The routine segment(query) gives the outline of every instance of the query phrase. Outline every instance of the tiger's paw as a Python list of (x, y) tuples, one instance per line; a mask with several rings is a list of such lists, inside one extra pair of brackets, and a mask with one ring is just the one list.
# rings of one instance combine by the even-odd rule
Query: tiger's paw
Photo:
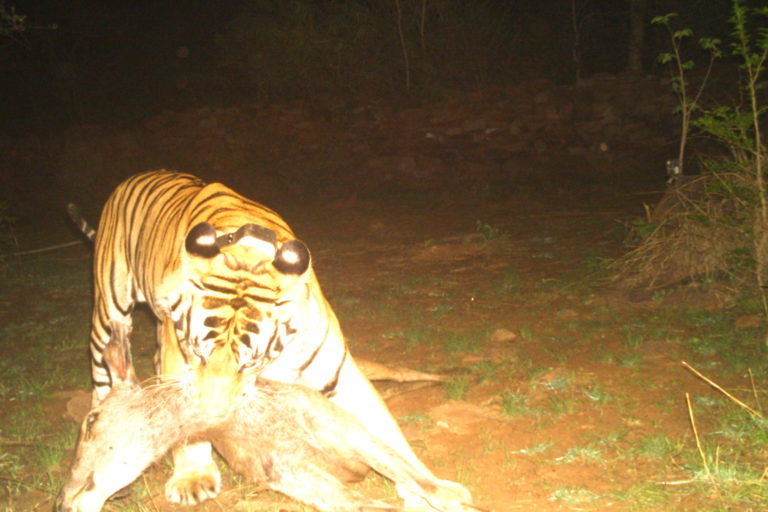
[(178, 467), (173, 475), (167, 482), (165, 488), (165, 496), (167, 501), (184, 505), (194, 505), (217, 496), (221, 489), (221, 478), (220, 473), (215, 464), (205, 466), (202, 471), (199, 470), (187, 472), (181, 472)]

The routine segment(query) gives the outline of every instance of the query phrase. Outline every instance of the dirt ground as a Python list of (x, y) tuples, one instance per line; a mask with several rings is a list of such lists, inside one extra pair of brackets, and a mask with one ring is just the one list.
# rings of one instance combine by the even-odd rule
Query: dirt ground
[[(719, 395), (681, 366), (684, 358), (717, 369), (718, 354), (694, 352), (679, 340), (702, 335), (696, 327), (674, 318), (681, 303), (705, 313), (721, 306), (693, 288), (637, 302), (608, 285), (600, 261), (622, 254), (623, 220), (639, 213), (649, 196), (624, 191), (592, 189), (576, 192), (518, 191), (506, 198), (478, 204), (434, 197), (421, 200), (391, 198), (377, 202), (356, 199), (294, 208), (285, 214), (299, 236), (309, 244), (320, 282), (338, 315), (354, 356), (388, 365), (438, 373), (450, 378), (447, 383), (376, 383), (416, 451), (438, 476), (458, 481), (470, 488), (481, 510), (759, 510), (750, 503), (741, 508), (701, 490), (692, 474), (696, 451), (684, 394), (714, 399)], [(221, 497), (190, 510), (302, 510), (297, 504), (248, 484), (227, 472)], [(127, 499), (111, 502), (106, 510), (188, 510), (164, 502), (161, 489), (170, 467), (164, 462), (150, 469)], [(39, 297), (33, 286), (16, 295), (17, 302), (44, 302), (48, 311), (60, 311), (79, 303), (69, 321), (87, 324), (89, 283), (82, 282)], [(66, 403), (85, 387), (60, 382), (45, 408), (47, 418), (57, 429), (67, 423)], [(135, 351), (139, 373), (149, 377), (154, 348), (148, 315), (139, 314)], [(5, 510), (48, 510), (53, 496), (35, 489), (9, 499)], [(51, 257), (87, 272), (91, 252), (85, 245), (64, 250)], [(674, 446), (658, 454), (637, 449), (658, 438)], [(71, 357), (87, 373), (85, 352), (71, 347), (61, 357)], [(744, 389), (746, 385), (742, 375), (730, 372), (721, 384)], [(393, 492), (375, 478), (361, 485), (374, 494)], [(71, 451), (52, 472), (63, 479)], [(3, 316), (6, 323), (15, 321), (7, 300)], [(23, 404), (6, 402), (11, 415)]]
[[(539, 83), (527, 96), (524, 87), (505, 98), (483, 97), (413, 110), (382, 109), (341, 124), (335, 115), (308, 119), (301, 109), (275, 106), (162, 114), (135, 132), (114, 133), (107, 127), (82, 127), (52, 144), (7, 140), (7, 166), (19, 175), (2, 184), (22, 205), (15, 231), (21, 250), (74, 241), (78, 235), (64, 219), (63, 205), (74, 197), (93, 221), (111, 188), (129, 173), (165, 166), (219, 180), (278, 211), (309, 246), (320, 284), (337, 314), (353, 355), (369, 361), (444, 375), (447, 382), (375, 382), (417, 453), (438, 476), (460, 482), (472, 491), (478, 508), (497, 512), (583, 510), (765, 510), (765, 444), (743, 441), (744, 413), (681, 364), (687, 361), (751, 404), (761, 397), (766, 355), (759, 348), (761, 317), (695, 285), (637, 294), (613, 287), (604, 263), (625, 253), (626, 221), (644, 215), (644, 204), (654, 204), (664, 190), (663, 159), (674, 139), (657, 126), (637, 143), (638, 128), (631, 115), (592, 116), (578, 124), (583, 108), (557, 108), (566, 96), (551, 84), (542, 96)], [(10, 260), (0, 291), (0, 511), (48, 511), (66, 475), (77, 437), (71, 401), (89, 391), (87, 340), (91, 300), (91, 248), (84, 244)], [(225, 470), (223, 492), (218, 498), (191, 509), (165, 503), (162, 487), (171, 470), (167, 459), (149, 469), (125, 499), (110, 501), (106, 511), (309, 510), (274, 493), (266, 492)], [(152, 322), (147, 311), (137, 311), (133, 350), (140, 377), (150, 377), (155, 346)], [(392, 488), (380, 479), (371, 478), (361, 484), (365, 492), (394, 499)], [(617, 86), (627, 110), (646, 103), (636, 101), (636, 81)], [(589, 103), (598, 114), (612, 97), (600, 88)], [(698, 449), (685, 394), (689, 393), (702, 447)], [(627, 136), (622, 144), (596, 144), (616, 132)], [(710, 471), (722, 476), (722, 485), (711, 485)], [(758, 367), (758, 385), (751, 383), (749, 369)]]

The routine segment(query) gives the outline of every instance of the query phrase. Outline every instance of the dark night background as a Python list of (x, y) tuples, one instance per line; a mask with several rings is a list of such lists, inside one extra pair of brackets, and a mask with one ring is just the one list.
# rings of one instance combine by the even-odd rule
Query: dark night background
[[(135, 122), (163, 108), (177, 109), (204, 104), (226, 104), (266, 95), (279, 99), (327, 90), (341, 94), (404, 95), (398, 72), (402, 74), (393, 1), (198, 1), (74, 1), (5, 2), (27, 18), (28, 30), (2, 42), (2, 129), (6, 133), (53, 129), (76, 122)], [(429, 1), (431, 19), (427, 19), (429, 63), (414, 71), (415, 94), (471, 87), (479, 82), (508, 83), (541, 76), (568, 84), (577, 76), (572, 57), (573, 25), (570, 2), (562, 0), (474, 1)], [(334, 33), (351, 61), (360, 55), (374, 57), (348, 73), (361, 75), (332, 83), (319, 71), (318, 82), (276, 90), (263, 81), (288, 81), (275, 69), (260, 78), (258, 86), (241, 79), (223, 66), (238, 53), (232, 46), (249, 42), (238, 38), (248, 20), (254, 23), (252, 31), (312, 25), (322, 37)], [(575, 1), (581, 37), (582, 75), (621, 71), (626, 67), (630, 1), (594, 0)], [(678, 11), (680, 27), (691, 27), (697, 35), (722, 36), (730, 3), (723, 0), (690, 1), (648, 0), (646, 17)], [(664, 35), (649, 26), (644, 58), (647, 71), (660, 73), (654, 57), (667, 47)], [(441, 55), (447, 41), (465, 36), (470, 45), (474, 30), (476, 46), (462, 48), (453, 55)], [(416, 25), (421, 1), (401, 1), (407, 24)], [(264, 65), (291, 66), (302, 62), (280, 62), (281, 55), (263, 58)], [(375, 57), (383, 53), (381, 43), (395, 45), (388, 49), (395, 61)], [(390, 30), (392, 37), (381, 38), (378, 47), (362, 46)], [(326, 41), (292, 41), (297, 46), (323, 45)], [(367, 75), (373, 79), (350, 90), (344, 87), (349, 83), (359, 84)], [(369, 15), (359, 27), (350, 26), (362, 14)], [(289, 20), (290, 15), (312, 17), (314, 21)], [(298, 5), (293, 12), (279, 3)], [(376, 80), (391, 74), (388, 84)], [(370, 29), (370, 36), (354, 32)], [(470, 67), (472, 75), (458, 70)]]
[[(240, 125), (224, 127), (221, 114), (206, 114), (214, 120), (195, 119), (181, 130), (163, 116), (206, 109), (234, 109), (247, 118), (249, 109), (297, 105), (303, 117), (294, 125), (323, 120), (341, 130), (330, 142), (318, 142), (329, 153), (337, 140), (363, 132), (343, 122), (365, 108), (424, 109), (424, 120), (434, 119), (435, 105), (467, 104), (472, 95), (529, 104), (544, 102), (541, 116), (566, 121), (589, 118), (594, 98), (605, 93), (576, 87), (593, 77), (626, 75), (630, 25), (630, 1), (606, 0), (502, 0), (298, 1), (262, 0), (220, 2), (206, 1), (5, 1), (4, 7), (26, 17), (24, 31), (4, 36), (0, 48), (0, 121), (4, 199), (20, 208), (58, 200), (60, 195), (101, 199), (116, 183), (130, 173), (157, 167), (181, 168), (240, 187), (243, 164), (252, 173), (271, 165), (270, 174), (283, 176), (268, 183), (262, 171), (262, 196), (285, 191), (285, 181), (295, 188), (287, 194), (317, 190), (317, 183), (331, 179), (341, 185), (348, 162), (331, 161), (319, 169), (301, 170), (277, 156), (255, 155), (217, 170), (205, 165), (190, 149), (209, 156), (214, 152), (181, 132), (193, 132), (206, 122), (231, 141), (242, 134)], [(656, 63), (656, 55), (668, 49), (667, 35), (648, 21), (655, 15), (678, 11), (675, 26), (692, 28), (696, 36), (727, 36), (730, 3), (725, 0), (646, 0), (644, 4), (645, 35), (640, 76), (654, 76), (668, 94), (668, 70)], [(660, 108), (669, 118), (645, 124), (675, 143), (674, 102)], [(274, 139), (293, 136), (267, 124), (276, 117), (266, 113), (261, 120), (263, 144), (273, 150)], [(111, 147), (115, 138), (131, 138), (141, 150), (129, 154)], [(178, 143), (166, 153), (149, 148), (147, 141), (157, 142), (162, 134)], [(510, 181), (506, 156), (494, 157), (503, 170), (490, 172), (498, 182)], [(395, 185), (402, 180), (388, 175), (364, 188), (376, 194), (382, 181)], [(552, 153), (552, 141), (526, 156), (527, 147), (515, 153), (536, 159), (538, 153)], [(482, 190), (495, 187), (488, 173), (480, 172), (472, 180), (486, 183)], [(174, 125), (176, 133), (151, 133), (152, 127)], [(291, 153), (312, 152), (311, 143), (287, 149)], [(577, 140), (588, 151), (603, 140)], [(403, 132), (397, 124), (382, 125), (385, 133)], [(688, 49), (695, 60), (704, 57), (692, 43)], [(571, 105), (558, 105), (562, 92), (566, 90)], [(556, 143), (576, 155), (572, 141)], [(612, 113), (608, 116), (629, 122), (629, 115)], [(543, 87), (551, 90), (546, 98), (535, 99)], [(401, 44), (408, 52), (407, 77)], [(347, 177), (357, 184), (363, 170)], [(551, 140), (573, 137), (552, 132)], [(438, 171), (429, 187), (443, 181)], [(399, 167), (415, 167), (409, 162), (398, 161)], [(396, 141), (387, 143), (388, 151), (401, 143)], [(527, 131), (550, 130), (537, 125)], [(454, 112), (458, 118), (474, 114)], [(417, 157), (415, 168), (425, 166)], [(511, 128), (511, 137), (522, 130)], [(356, 148), (365, 153), (363, 142)]]

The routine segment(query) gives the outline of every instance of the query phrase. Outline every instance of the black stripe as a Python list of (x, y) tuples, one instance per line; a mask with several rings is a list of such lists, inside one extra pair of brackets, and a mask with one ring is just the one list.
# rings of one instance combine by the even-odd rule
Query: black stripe
[(242, 282), (242, 279), (219, 275), (210, 275), (212, 276), (207, 276), (207, 278), (212, 279), (218, 279), (227, 282), (235, 284), (238, 284)]
[[(187, 207), (193, 198), (187, 195), (181, 193), (188, 188), (196, 188), (196, 185), (183, 185), (175, 184), (173, 188), (157, 194), (153, 200), (144, 208), (146, 213), (157, 206), (160, 211), (156, 217), (154, 217), (155, 222), (150, 227), (149, 240), (161, 240), (165, 241), (168, 237), (162, 235), (171, 228), (176, 231), (180, 228), (178, 220), (181, 216), (181, 210)], [(170, 233), (178, 237), (179, 233)], [(186, 233), (181, 233), (182, 237), (186, 236)]]
[(341, 369), (343, 366), (345, 361), (348, 354), (348, 351), (345, 346), (345, 350), (341, 362), (338, 367), (336, 371), (333, 379), (329, 382), (322, 388), (321, 393), (326, 396), (329, 397), (335, 389), (338, 383), (339, 378)]
[[(286, 233), (291, 231), (278, 214), (261, 204), (248, 199), (233, 191), (218, 191), (204, 198), (191, 212), (191, 218), (196, 218), (201, 215), (203, 210), (209, 206), (208, 202), (214, 202), (219, 198), (229, 198), (241, 204), (242, 206), (235, 205), (217, 208), (204, 217), (209, 220), (221, 214), (230, 212), (241, 213), (248, 208), (258, 210), (255, 214), (259, 217), (255, 220), (263, 220), (270, 224), (279, 228)], [(262, 226), (271, 229), (271, 226)], [(258, 226), (260, 222), (255, 222)]]
[(244, 327), (246, 332), (252, 333), (257, 335), (260, 331), (260, 327), (258, 323), (253, 321), (246, 321)]
[(186, 342), (188, 345), (191, 340), (187, 339), (191, 332), (191, 308), (186, 311), (185, 316), (185, 321), (186, 323), (184, 332), (185, 334), (185, 340), (178, 339), (179, 344)]
[(219, 286), (214, 285), (207, 283), (203, 283), (206, 289), (212, 291), (217, 292), (228, 295), (236, 295), (236, 290)]
[[(191, 212), (190, 218), (196, 218), (200, 215), (202, 210), (208, 207), (210, 202), (215, 201), (215, 199), (222, 197), (227, 197), (239, 200), (240, 198), (239, 196), (234, 194), (223, 191), (219, 191), (207, 196), (200, 201)], [(234, 208), (228, 207), (221, 210), (225, 211), (232, 211)], [(207, 218), (209, 219), (214, 215), (208, 215)]]
[(330, 322), (327, 322), (325, 331), (321, 341), (311, 355), (308, 360), (299, 367), (299, 375), (310, 366), (313, 361), (323, 346), (327, 337), (330, 327)]
[(122, 308), (118, 302), (117, 293), (115, 287), (116, 278), (115, 277), (115, 258), (112, 258), (110, 265), (110, 291), (113, 305), (118, 309), (123, 316), (128, 316), (130, 313), (130, 306), (127, 310)]
[(244, 294), (243, 293), (243, 297), (253, 300), (257, 302), (265, 303), (274, 304), (275, 300), (276, 299), (272, 298), (264, 297), (248, 293)]
[(203, 309), (208, 310), (216, 309), (220, 307), (229, 305), (229, 300), (222, 298), (208, 296), (204, 296), (203, 305)]
[[(108, 326), (110, 322), (109, 316), (103, 308), (99, 308), (97, 320), (98, 326), (106, 333), (110, 332)], [(102, 306), (106, 305), (105, 304), (106, 299), (102, 299)], [(102, 290), (102, 295), (106, 295), (103, 292)]]
[[(254, 288), (273, 291), (276, 289), (272, 286), (266, 285), (248, 279), (246, 288)], [(223, 276), (218, 275), (214, 275), (209, 277), (211, 278), (220, 279), (224, 281), (236, 284), (240, 284), (245, 280), (236, 278), (231, 278)], [(260, 274), (266, 273), (263, 271), (258, 273)]]
[[(161, 214), (173, 218), (177, 209), (170, 207), (169, 200), (178, 197), (180, 201), (185, 198), (178, 193), (183, 189), (200, 187), (183, 176), (176, 174), (170, 173), (166, 175), (150, 175), (151, 179), (147, 180), (139, 193), (135, 195), (136, 201), (133, 203), (131, 225), (134, 225), (134, 219), (139, 212), (141, 213), (138, 235), (138, 240), (153, 240), (157, 238), (151, 234), (158, 230), (163, 230), (167, 228), (167, 222), (154, 222), (149, 226), (147, 222), (147, 215), (159, 202), (164, 201)], [(150, 235), (144, 235), (148, 228)], [(166, 197), (170, 192), (171, 198)]]
[(212, 315), (205, 318), (204, 322), (204, 326), (212, 328), (219, 327), (228, 321), (224, 318)]
[(104, 348), (104, 347), (100, 345), (100, 340), (96, 340), (95, 338), (91, 338), (90, 343), (93, 348), (99, 353), (103, 352)]
[(170, 307), (170, 311), (173, 313), (180, 304), (182, 300), (182, 296), (180, 293), (178, 300)]
[(264, 354), (265, 356), (269, 355), (270, 351), (271, 348), (275, 340), (278, 339), (278, 326), (276, 325), (273, 333), (265, 349)]
[[(140, 217), (142, 221), (139, 228), (138, 237), (139, 241), (145, 239), (143, 233), (147, 225), (146, 220), (146, 214), (159, 199), (158, 190), (170, 182), (175, 180), (179, 177), (171, 173), (167, 175), (157, 174), (148, 174), (145, 181), (137, 181), (134, 190), (129, 194), (134, 198), (133, 207), (131, 208), (130, 217), (128, 226), (133, 226), (135, 221), (139, 215), (139, 211), (141, 211)], [(148, 203), (147, 205), (148, 198), (152, 198)]]

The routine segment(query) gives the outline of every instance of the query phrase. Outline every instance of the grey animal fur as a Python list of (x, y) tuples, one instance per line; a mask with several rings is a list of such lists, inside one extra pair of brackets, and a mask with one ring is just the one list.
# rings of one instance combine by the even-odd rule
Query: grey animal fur
[(473, 509), (471, 498), (463, 487), (448, 481), (439, 480), (415, 467), (371, 434), (352, 416), (315, 391), (297, 386), (254, 378), (230, 410), (216, 417), (199, 407), (183, 382), (169, 382), (142, 388), (133, 374), (127, 337), (117, 344), (114, 339), (104, 351), (113, 381), (112, 390), (102, 403), (90, 412), (84, 421), (69, 478), (59, 495), (54, 509), (63, 512), (99, 512), (110, 496), (129, 484), (170, 449), (182, 443), (208, 439), (236, 471), (288, 496), (327, 512), (398, 511), (399, 507), (368, 498), (342, 483), (341, 479), (363, 474), (371, 468), (421, 497), (437, 512), (461, 512)]

